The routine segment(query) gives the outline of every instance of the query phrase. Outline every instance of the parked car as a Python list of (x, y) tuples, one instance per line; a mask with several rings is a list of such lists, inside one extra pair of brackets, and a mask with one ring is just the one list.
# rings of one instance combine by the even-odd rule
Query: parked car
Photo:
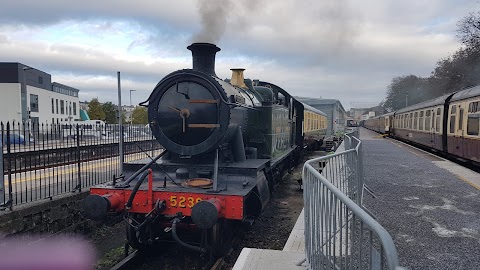
[[(9, 143), (12, 144), (20, 144), (33, 143), (34, 141), (33, 137), (27, 140), (25, 139), (24, 135), (21, 135), (13, 133), (14, 134), (10, 134), (10, 138)], [(7, 145), (7, 136), (8, 135), (4, 134), (3, 141), (3, 145)]]

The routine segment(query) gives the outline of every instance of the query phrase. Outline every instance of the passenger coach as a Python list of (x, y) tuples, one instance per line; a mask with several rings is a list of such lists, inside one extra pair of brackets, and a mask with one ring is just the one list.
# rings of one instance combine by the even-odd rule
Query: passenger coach
[(327, 115), (321, 111), (314, 108), (306, 104), (302, 103), (304, 107), (304, 121), (303, 125), (304, 141), (304, 148), (309, 148), (313, 150), (318, 149), (322, 146), (326, 134), (327, 128)]
[[(480, 164), (480, 85), (461, 91), (446, 95), (405, 108), (389, 114), (384, 115), (365, 121), (365, 127), (375, 131), (380, 132), (389, 130), (391, 135), (399, 139), (415, 143), (434, 150), (443, 152), (456, 158)], [(387, 123), (393, 124), (393, 127)]]
[(365, 119), (364, 126), (367, 128), (383, 134), (387, 134), (387, 135), (391, 133), (393, 128), (394, 112), (393, 112), (371, 118), (366, 120)]

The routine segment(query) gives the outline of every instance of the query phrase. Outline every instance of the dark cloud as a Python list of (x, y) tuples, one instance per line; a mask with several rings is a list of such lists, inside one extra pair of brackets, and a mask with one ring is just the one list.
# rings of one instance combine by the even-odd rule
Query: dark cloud
[(194, 14), (194, 7), (192, 7), (192, 1), (177, 1), (175, 2), (163, 0), (156, 1), (138, 0), (133, 2), (128, 0), (104, 1), (98, 1), (90, 0), (66, 2), (62, 0), (47, 0), (43, 1), (29, 0), (21, 1), (3, 1), (0, 11), (0, 23), (6, 23), (10, 24), (14, 23), (40, 25), (52, 24), (64, 20), (85, 20), (102, 18), (119, 19), (133, 19), (140, 21), (149, 22), (149, 24), (168, 23), (174, 24), (183, 27), (191, 25), (196, 20), (195, 16), (189, 16), (185, 14)]

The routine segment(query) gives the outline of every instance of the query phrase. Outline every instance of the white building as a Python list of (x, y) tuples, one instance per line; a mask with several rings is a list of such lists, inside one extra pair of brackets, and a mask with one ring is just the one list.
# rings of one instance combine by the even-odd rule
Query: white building
[(0, 121), (6, 122), (9, 121), (22, 122), (34, 124), (47, 124), (68, 122), (80, 118), (80, 111), (78, 94), (79, 90), (56, 82), (52, 83), (50, 74), (24, 65), (20, 63), (10, 63), (2, 62), (0, 65), (0, 108), (2, 108), (2, 114), (0, 114)]

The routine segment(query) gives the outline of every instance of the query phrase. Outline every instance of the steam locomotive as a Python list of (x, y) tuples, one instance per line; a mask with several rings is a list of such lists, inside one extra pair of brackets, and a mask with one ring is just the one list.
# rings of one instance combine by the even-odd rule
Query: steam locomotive
[[(207, 43), (195, 43), (187, 47), (193, 55), (193, 69), (178, 70), (168, 75), (158, 83), (148, 99), (141, 105), (148, 106), (149, 125), (154, 135), (165, 150), (154, 158), (124, 163), (125, 181), (108, 183), (91, 187), (89, 196), (83, 202), (85, 215), (92, 220), (103, 220), (115, 213), (122, 213), (127, 224), (127, 241), (133, 248), (141, 248), (154, 242), (171, 237), (181, 245), (189, 249), (221, 256), (228, 248), (233, 222), (251, 221), (261, 213), (268, 201), (276, 179), (287, 170), (294, 166), (303, 148), (321, 145), (326, 129), (326, 115), (311, 107), (306, 107), (277, 85), (265, 81), (245, 79), (243, 75), (244, 69), (232, 69), (232, 79), (222, 81), (215, 73), (215, 55), (220, 50), (216, 45)], [(198, 245), (183, 242), (181, 232), (192, 230), (203, 232)]]

